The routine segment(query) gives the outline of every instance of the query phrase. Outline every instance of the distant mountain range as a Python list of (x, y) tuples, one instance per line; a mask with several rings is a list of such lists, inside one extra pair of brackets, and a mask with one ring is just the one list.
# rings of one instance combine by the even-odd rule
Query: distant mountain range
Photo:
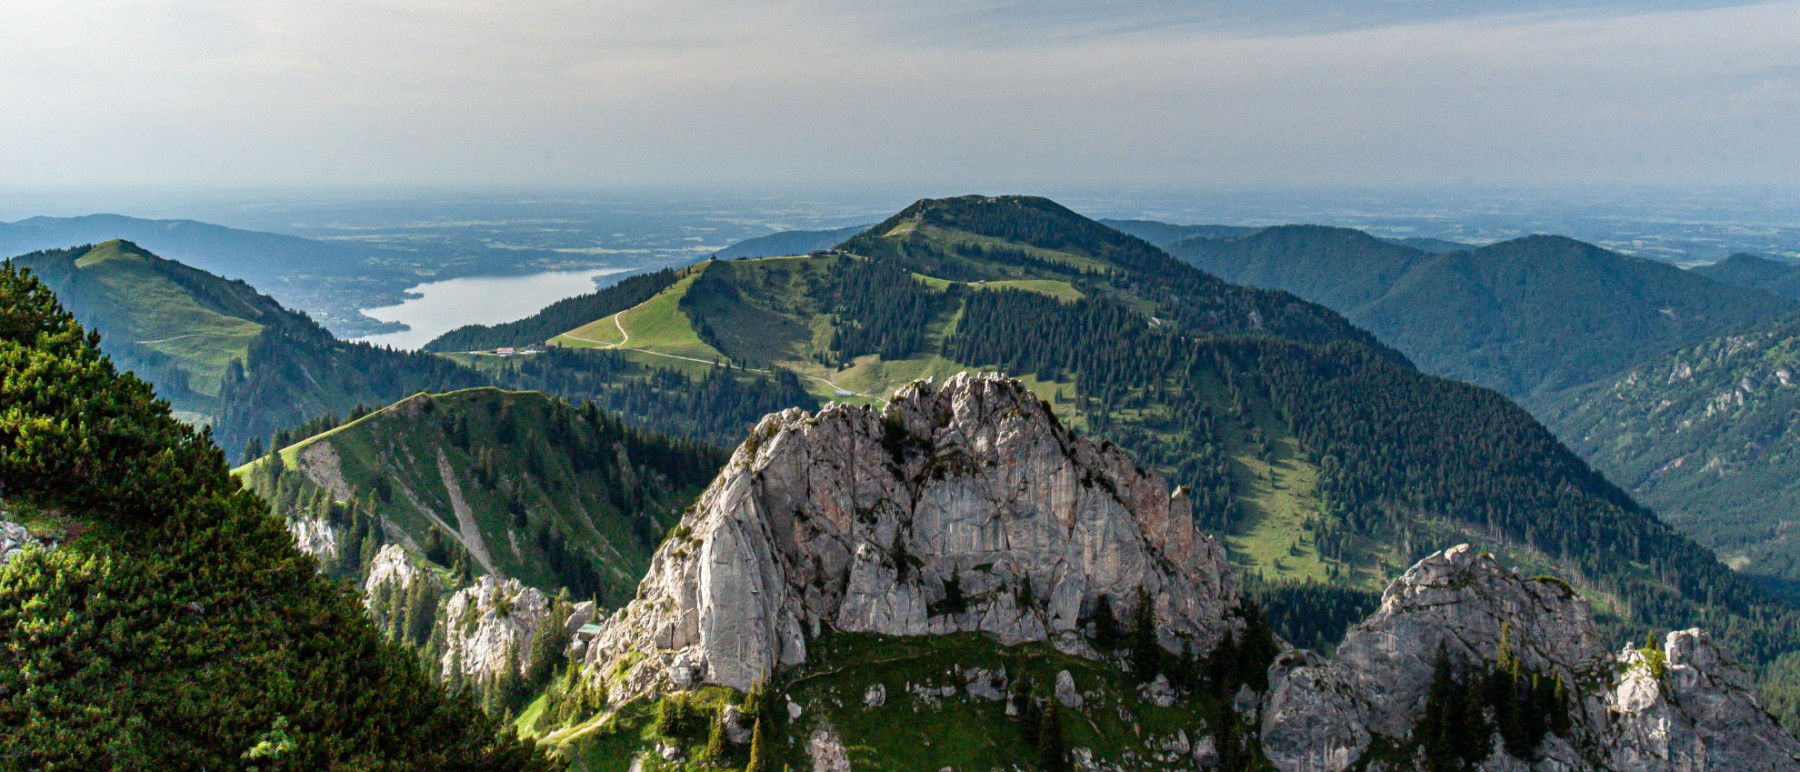
[(806, 230), (784, 231), (735, 243), (712, 256), (717, 259), (757, 258), (807, 254), (813, 251), (831, 248), (867, 228), (867, 224), (827, 230)]
[(1235, 282), (1290, 291), (1333, 308), (1403, 352), (1428, 371), (1494, 388), (1532, 406), (1546, 395), (1615, 374), (1662, 352), (1786, 312), (1795, 301), (1756, 289), (1719, 282), (1700, 274), (1559, 237), (1533, 236), (1466, 251), (1435, 253), (1375, 238), (1358, 230), (1313, 226), (1283, 226), (1232, 239), (1196, 238), (1171, 243), (1170, 252), (1195, 266)]
[(1727, 284), (1760, 289), (1776, 295), (1792, 299), (1800, 299), (1800, 261), (1785, 259), (1775, 259), (1740, 253), (1719, 262), (1695, 267), (1692, 271)]

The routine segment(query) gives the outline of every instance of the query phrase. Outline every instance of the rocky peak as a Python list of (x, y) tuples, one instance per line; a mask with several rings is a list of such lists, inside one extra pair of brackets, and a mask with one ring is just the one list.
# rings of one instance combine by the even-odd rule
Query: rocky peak
[(1628, 646), (1617, 657), (1619, 671), (1605, 704), (1612, 720), (1614, 768), (1652, 770), (1724, 769), (1741, 770), (1800, 769), (1800, 741), (1776, 724), (1755, 703), (1751, 674), (1714, 646), (1709, 635), (1700, 629), (1669, 632), (1662, 643), (1662, 662), (1654, 662), (1655, 656)]
[(1048, 641), (1067, 651), (1092, 654), (1078, 630), (1102, 595), (1118, 610), (1132, 609), (1141, 586), (1155, 604), (1165, 647), (1190, 639), (1204, 653), (1220, 638), (1238, 601), (1221, 546), (1195, 529), (1186, 497), (1172, 496), (1162, 477), (1136, 467), (1118, 447), (1077, 437), (1059, 423), (1047, 405), (1014, 380), (962, 373), (942, 382), (925, 379), (900, 388), (882, 409), (833, 403), (815, 414), (793, 409), (764, 418), (656, 554), (636, 600), (611, 618), (586, 660), (616, 701), (657, 688), (713, 683), (746, 691), (784, 667), (805, 663), (807, 639), (824, 628), (901, 635), (985, 632), (1005, 643)]
[(1380, 609), (1350, 631), (1329, 662), (1305, 652), (1286, 653), (1271, 670), (1271, 689), (1264, 699), (1261, 724), (1264, 753), (1281, 772), (1339, 771), (1353, 766), (1380, 736), (1392, 747), (1406, 747), (1425, 712), (1439, 650), (1460, 670), (1490, 665), (1506, 651), (1524, 671), (1568, 684), (1570, 729), (1563, 736), (1547, 734), (1528, 760), (1513, 758), (1499, 748), (1481, 764), (1483, 769), (1698, 769), (1728, 759), (1745, 769), (1796, 769), (1800, 743), (1755, 706), (1748, 676), (1714, 647), (1702, 631), (1671, 632), (1655, 666), (1635, 649), (1613, 657), (1602, 647), (1586, 601), (1558, 579), (1522, 577), (1500, 566), (1493, 558), (1462, 545), (1426, 557), (1387, 587)]

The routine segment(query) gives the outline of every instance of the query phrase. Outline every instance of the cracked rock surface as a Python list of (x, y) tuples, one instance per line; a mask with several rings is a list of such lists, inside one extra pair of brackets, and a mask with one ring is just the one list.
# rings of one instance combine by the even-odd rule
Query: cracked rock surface
[(814, 414), (795, 409), (768, 416), (759, 424), (657, 553), (634, 601), (612, 617), (588, 657), (590, 672), (607, 679), (613, 701), (682, 682), (717, 684), (743, 690), (807, 660), (807, 638), (824, 628), (903, 636), (983, 631), (1004, 644), (1046, 640), (1069, 652), (1087, 653), (1077, 626), (1102, 595), (1127, 614), (1141, 585), (1155, 602), (1163, 644), (1172, 650), (1189, 637), (1204, 654), (1220, 639), (1238, 602), (1222, 547), (1194, 527), (1187, 499), (1111, 445), (1077, 437), (1060, 425), (1047, 406), (1012, 379), (963, 373), (942, 382), (920, 381), (899, 389), (882, 410), (835, 403)]
[(1575, 689), (1569, 703), (1573, 727), (1568, 738), (1548, 734), (1533, 759), (1516, 759), (1498, 752), (1481, 765), (1486, 770), (1537, 769), (1699, 770), (1703, 769), (1800, 770), (1800, 742), (1755, 706), (1748, 675), (1716, 649), (1703, 631), (1670, 632), (1664, 645), (1668, 665), (1658, 680), (1635, 649), (1613, 656), (1602, 647), (1587, 601), (1557, 580), (1523, 578), (1500, 566), (1493, 558), (1462, 545), (1426, 557), (1388, 587), (1378, 610), (1351, 630), (1331, 661), (1302, 651), (1285, 653), (1271, 669), (1271, 689), (1264, 699), (1261, 728), (1264, 753), (1281, 772), (1339, 772), (1357, 763), (1377, 735), (1404, 741), (1423, 714), (1438, 647), (1459, 667), (1494, 661), (1504, 638), (1524, 667), (1545, 676), (1558, 674)]

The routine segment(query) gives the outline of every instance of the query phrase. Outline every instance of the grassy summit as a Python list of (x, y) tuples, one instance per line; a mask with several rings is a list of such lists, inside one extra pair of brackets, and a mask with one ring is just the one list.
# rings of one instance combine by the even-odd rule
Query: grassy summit
[(240, 282), (231, 282), (158, 257), (126, 241), (111, 241), (89, 247), (35, 253), (15, 259), (18, 265), (32, 269), (49, 287), (70, 299), (70, 310), (102, 332), (102, 348), (126, 368), (156, 379), (179, 409), (209, 417), (216, 411), (224, 377), (231, 361), (245, 359), (251, 344), (271, 322), (289, 313)]

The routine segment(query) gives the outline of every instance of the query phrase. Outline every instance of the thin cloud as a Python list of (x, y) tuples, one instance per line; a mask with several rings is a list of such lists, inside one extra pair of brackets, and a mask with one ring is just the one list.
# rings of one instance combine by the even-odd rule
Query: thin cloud
[(1032, 186), (1381, 185), (1787, 182), (1800, 172), (1800, 147), (1790, 131), (1800, 107), (1789, 73), (1800, 67), (1800, 4), (1664, 4), (1432, 3), (1238, 3), (969, 3), (877, 4), (667, 2), (654, 4), (570, 2), (129, 2), (81, 4), (23, 0), (0, 23), (1, 146), (0, 177), (16, 184), (575, 185), (910, 185), (992, 189)]

